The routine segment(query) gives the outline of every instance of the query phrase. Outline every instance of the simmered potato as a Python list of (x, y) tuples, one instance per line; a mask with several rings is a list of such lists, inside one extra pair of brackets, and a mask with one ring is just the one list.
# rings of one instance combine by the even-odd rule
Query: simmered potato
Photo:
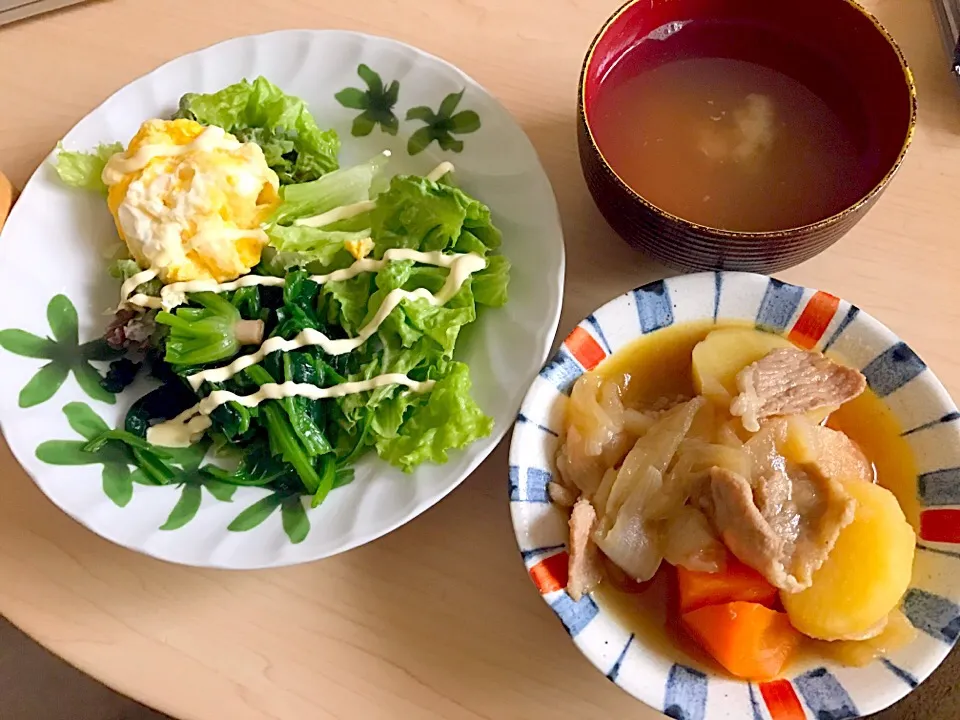
[(805, 416), (796, 415), (772, 421), (771, 426), (775, 428), (778, 450), (789, 460), (802, 465), (810, 465), (824, 476), (843, 482), (854, 481), (875, 482), (875, 469), (858, 445), (842, 432), (816, 424)]
[(745, 367), (763, 358), (773, 350), (793, 346), (786, 338), (750, 328), (727, 328), (713, 331), (693, 348), (692, 361), (694, 381), (698, 392), (719, 403), (727, 403), (739, 393), (736, 383), (736, 376)]
[(853, 522), (841, 531), (836, 544), (825, 562), (813, 576), (813, 585), (798, 593), (781, 592), (781, 599), (792, 624), (801, 632), (815, 638), (833, 640), (862, 636), (881, 622), (897, 605), (911, 580), (916, 538), (894, 495), (883, 487), (868, 482), (850, 481), (843, 486), (858, 503)]

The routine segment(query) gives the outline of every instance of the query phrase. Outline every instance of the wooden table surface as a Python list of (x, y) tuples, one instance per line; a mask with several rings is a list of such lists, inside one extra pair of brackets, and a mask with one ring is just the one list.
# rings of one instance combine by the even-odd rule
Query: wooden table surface
[[(333, 559), (286, 569), (242, 573), (192, 569), (162, 563), (113, 545), (80, 527), (45, 499), (2, 445), (0, 449), (0, 612), (48, 648), (114, 688), (177, 717), (208, 720), (332, 718), (640, 718), (660, 717), (612, 685), (583, 659), (531, 585), (516, 552), (506, 497), (506, 447), (502, 444), (462, 487), (425, 515), (380, 541)], [(621, 0), (250, 0), (231, 2), (105, 0), (0, 29), (0, 168), (20, 187), (61, 135), (117, 88), (171, 58), (232, 36), (293, 27), (356, 29), (399, 38), (457, 64), (502, 100), (529, 134), (555, 187), (564, 223), (569, 265), (561, 337), (586, 313), (612, 296), (667, 272), (627, 248), (605, 225), (583, 185), (575, 143), (575, 93), (582, 56), (595, 31)], [(927, 0), (875, 0), (868, 3), (904, 47), (919, 86), (920, 116), (915, 142), (898, 177), (878, 205), (850, 235), (820, 257), (780, 275), (790, 281), (826, 289), (864, 307), (903, 337), (925, 358), (956, 397), (960, 397), (960, 342), (952, 331), (960, 325), (960, 95), (952, 82)], [(956, 663), (888, 717), (960, 717)]]

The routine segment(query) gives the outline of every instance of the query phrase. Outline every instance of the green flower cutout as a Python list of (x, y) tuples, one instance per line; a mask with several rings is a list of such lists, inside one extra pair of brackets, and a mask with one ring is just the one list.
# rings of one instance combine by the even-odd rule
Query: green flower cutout
[(134, 482), (146, 482), (132, 473), (129, 467), (135, 463), (132, 452), (125, 446), (114, 443), (107, 444), (93, 453), (85, 449), (86, 445), (111, 429), (86, 403), (72, 402), (63, 407), (63, 411), (71, 428), (81, 436), (84, 440), (51, 440), (41, 443), (36, 450), (36, 457), (47, 464), (72, 466), (102, 464), (102, 490), (118, 507), (125, 507), (132, 498)]
[(475, 132), (480, 128), (481, 122), (478, 114), (470, 109), (454, 114), (464, 94), (464, 89), (457, 93), (451, 93), (445, 97), (436, 113), (426, 106), (412, 107), (406, 114), (406, 120), (420, 120), (427, 125), (414, 132), (409, 139), (407, 147), (409, 155), (415, 155), (426, 149), (435, 139), (442, 150), (460, 153), (463, 149), (463, 141), (452, 136)]
[[(160, 529), (171, 530), (181, 528), (195, 517), (200, 507), (204, 487), (217, 501), (230, 502), (237, 487), (206, 476), (199, 470), (209, 447), (209, 442), (200, 443), (184, 449), (150, 448), (145, 442), (122, 431), (111, 430), (105, 421), (84, 402), (72, 402), (62, 408), (70, 426), (84, 440), (52, 440), (41, 443), (36, 450), (37, 458), (49, 464), (67, 466), (102, 464), (102, 490), (117, 507), (125, 507), (132, 498), (135, 484), (155, 486), (159, 484), (176, 486), (180, 491), (180, 497)], [(91, 449), (91, 444), (97, 445), (97, 449)]]
[(172, 460), (180, 465), (179, 471), (173, 477), (170, 484), (176, 484), (180, 490), (180, 496), (165, 522), (159, 529), (167, 531), (181, 528), (195, 517), (202, 503), (202, 490), (206, 489), (212, 497), (219, 501), (226, 502), (232, 501), (236, 486), (222, 482), (202, 473), (200, 467), (209, 447), (209, 443), (199, 443), (186, 449), (171, 451), (173, 455)]
[(367, 86), (367, 91), (351, 87), (346, 88), (335, 94), (335, 98), (344, 107), (363, 111), (354, 119), (351, 129), (351, 134), (356, 137), (368, 136), (379, 123), (383, 132), (390, 135), (397, 135), (399, 121), (393, 110), (397, 102), (400, 85), (395, 79), (386, 89), (379, 75), (365, 64), (359, 64), (357, 72)]
[(241, 512), (228, 526), (228, 530), (236, 532), (244, 532), (256, 528), (280, 508), (282, 526), (292, 544), (298, 544), (306, 538), (310, 530), (310, 523), (300, 494), (295, 492), (274, 491), (251, 505)]
[(92, 399), (111, 404), (115, 403), (115, 395), (101, 387), (102, 375), (91, 365), (91, 361), (106, 361), (118, 357), (119, 353), (113, 349), (102, 339), (80, 344), (78, 338), (78, 318), (76, 309), (65, 295), (56, 295), (47, 305), (47, 318), (53, 337), (42, 338), (19, 329), (8, 329), (0, 331), (0, 347), (20, 356), (48, 360), (19, 393), (19, 404), (23, 409), (46, 402), (58, 391), (68, 376), (72, 372), (82, 390)]

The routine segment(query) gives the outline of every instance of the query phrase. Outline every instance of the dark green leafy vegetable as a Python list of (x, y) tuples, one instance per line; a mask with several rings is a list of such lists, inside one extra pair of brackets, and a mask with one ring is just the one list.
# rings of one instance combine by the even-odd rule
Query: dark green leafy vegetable
[(167, 379), (165, 384), (140, 397), (129, 409), (126, 416), (124, 426), (128, 432), (141, 438), (145, 438), (150, 425), (161, 421), (168, 420), (175, 417), (196, 403), (196, 397), (186, 384), (174, 375)]
[(111, 363), (105, 376), (101, 381), (101, 387), (108, 392), (116, 394), (121, 392), (135, 380), (141, 366), (141, 363), (136, 363), (127, 358), (122, 358)]
[(144, 439), (136, 435), (125, 430), (108, 430), (101, 433), (89, 442), (83, 449), (87, 452), (93, 453), (97, 452), (101, 449), (109, 442), (120, 442), (132, 449), (140, 449), (152, 453), (158, 457), (170, 457), (169, 452), (165, 450), (152, 445)]
[(253, 442), (246, 448), (243, 456), (237, 468), (232, 471), (224, 469), (214, 465), (206, 465), (201, 469), (204, 474), (231, 485), (252, 486), (265, 486), (288, 474), (291, 470), (285, 463), (275, 458), (271, 453), (267, 442), (259, 440)]
[[(317, 472), (311, 452), (303, 446), (292, 424), (284, 406), (275, 400), (268, 400), (258, 407), (264, 419), (271, 454), (281, 458), (292, 465), (308, 494), (315, 494), (321, 486), (321, 479)], [(253, 382), (260, 386), (277, 381), (261, 366), (252, 366), (244, 371)]]

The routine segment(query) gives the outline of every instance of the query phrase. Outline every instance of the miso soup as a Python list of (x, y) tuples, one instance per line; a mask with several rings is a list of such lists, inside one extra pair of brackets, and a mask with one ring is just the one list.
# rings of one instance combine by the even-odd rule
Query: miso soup
[(652, 204), (669, 213), (706, 226), (735, 231), (768, 231), (802, 226), (834, 215), (866, 195), (884, 176), (871, 143), (868, 117), (853, 83), (827, 61), (760, 26), (725, 22), (693, 22), (663, 39), (647, 39), (629, 48), (603, 77), (587, 115), (599, 149), (622, 180)]

